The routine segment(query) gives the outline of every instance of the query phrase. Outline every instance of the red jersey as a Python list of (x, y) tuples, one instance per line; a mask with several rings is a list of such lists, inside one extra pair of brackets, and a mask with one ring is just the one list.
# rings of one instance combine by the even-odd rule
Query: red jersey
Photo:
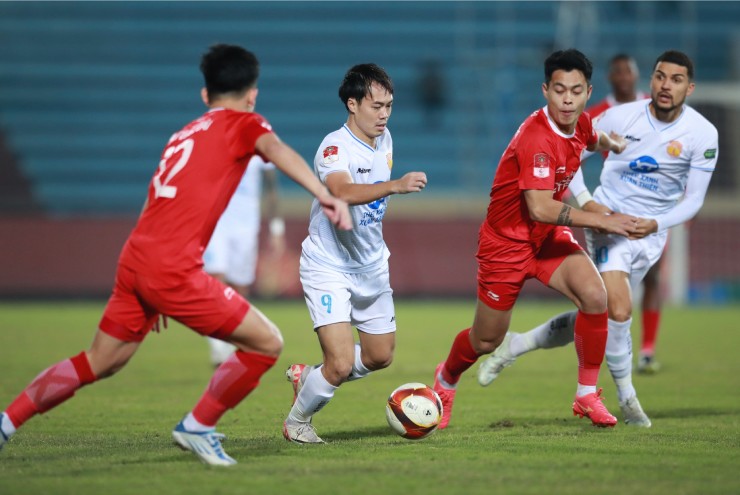
[(202, 254), (221, 215), (243, 176), (249, 161), (256, 153), (255, 146), (256, 140), (265, 133), (272, 132), (270, 124), (259, 114), (222, 109), (213, 109), (172, 135), (162, 154), (159, 166), (149, 185), (147, 206), (126, 243), (118, 263), (135, 271), (159, 275), (178, 275), (202, 268)]
[(499, 163), (492, 186), (487, 216), (485, 223), (498, 236), (517, 242), (525, 242), (538, 246), (557, 226), (533, 221), (530, 217), (523, 194), (523, 190), (549, 190), (553, 192), (553, 198), (560, 201), (580, 165), (581, 152), (588, 146), (597, 142), (598, 137), (592, 125), (591, 119), (585, 112), (580, 116), (573, 135), (565, 135), (550, 121), (545, 107), (535, 112), (527, 118), (518, 130), (505, 151)]

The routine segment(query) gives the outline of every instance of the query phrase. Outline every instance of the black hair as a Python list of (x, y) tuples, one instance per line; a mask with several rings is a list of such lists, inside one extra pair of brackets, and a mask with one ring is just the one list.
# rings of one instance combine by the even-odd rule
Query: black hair
[(351, 97), (359, 103), (365, 96), (370, 94), (372, 83), (376, 83), (386, 90), (389, 94), (393, 95), (393, 84), (390, 78), (384, 69), (375, 64), (369, 63), (355, 65), (346, 73), (338, 91), (339, 96), (349, 112), (348, 101)]
[(209, 51), (202, 56), (200, 68), (205, 80), (205, 84), (209, 99), (213, 99), (219, 96), (227, 94), (239, 94), (255, 86), (259, 73), (259, 62), (254, 54), (237, 45), (217, 44), (210, 47)]
[(580, 71), (584, 76), (587, 82), (590, 82), (593, 70), (592, 65), (588, 58), (581, 52), (575, 49), (569, 49), (553, 52), (546, 60), (544, 65), (545, 77), (545, 81), (548, 85), (555, 70), (563, 70), (567, 72), (574, 70)]
[(625, 61), (636, 65), (636, 63), (635, 59), (631, 56), (625, 53), (618, 53), (611, 58), (609, 64), (613, 66), (616, 62)]
[(661, 54), (657, 59), (653, 67), (655, 68), (659, 63), (663, 62), (672, 63), (686, 68), (689, 80), (693, 80), (694, 76), (694, 68), (693, 63), (689, 56), (682, 52), (674, 50), (668, 50)]

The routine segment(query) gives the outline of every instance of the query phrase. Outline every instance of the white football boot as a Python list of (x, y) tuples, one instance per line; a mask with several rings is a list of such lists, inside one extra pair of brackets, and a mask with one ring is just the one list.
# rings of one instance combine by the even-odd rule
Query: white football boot
[(635, 395), (625, 401), (620, 403), (620, 407), (623, 416), (623, 420), (626, 425), (648, 428), (651, 428), (651, 421), (643, 410), (639, 401)]
[(515, 362), (516, 358), (510, 353), (510, 345), (513, 332), (507, 332), (502, 342), (494, 352), (481, 363), (477, 375), (478, 381), (481, 386), (486, 386), (493, 382), (505, 368), (510, 366)]
[(213, 430), (205, 432), (200, 432), (186, 431), (182, 421), (175, 428), (172, 433), (174, 440), (183, 450), (187, 450), (193, 452), (204, 464), (219, 466), (229, 466), (234, 465), (238, 462), (225, 453), (221, 444), (221, 440), (225, 439), (225, 435), (218, 433)]
[(286, 421), (283, 428), (283, 434), (286, 440), (288, 440), (294, 443), (303, 444), (319, 444), (326, 443), (317, 434), (314, 427), (311, 423), (305, 423)]

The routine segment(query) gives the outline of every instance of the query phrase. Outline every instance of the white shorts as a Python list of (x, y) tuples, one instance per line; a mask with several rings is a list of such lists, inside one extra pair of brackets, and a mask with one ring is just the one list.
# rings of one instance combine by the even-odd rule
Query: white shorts
[(236, 226), (223, 222), (219, 222), (203, 255), (205, 272), (212, 274), (223, 274), (228, 282), (238, 285), (250, 286), (255, 280), (258, 252), (258, 238), (259, 228), (248, 228), (244, 225)]
[(601, 234), (589, 229), (585, 229), (585, 233), (588, 251), (591, 255), (593, 261), (600, 273), (611, 271), (621, 271), (629, 274), (630, 284), (633, 290), (637, 288), (649, 270), (660, 258), (668, 237), (667, 231), (650, 235), (642, 239), (630, 240), (625, 237), (614, 234)]
[(348, 322), (360, 331), (371, 334), (385, 334), (396, 331), (395, 312), (389, 278), (389, 271), (387, 262), (376, 270), (365, 273), (351, 273), (339, 272), (326, 267), (302, 255), (300, 261), (300, 278), (304, 292), (304, 296), (315, 328), (335, 323)]

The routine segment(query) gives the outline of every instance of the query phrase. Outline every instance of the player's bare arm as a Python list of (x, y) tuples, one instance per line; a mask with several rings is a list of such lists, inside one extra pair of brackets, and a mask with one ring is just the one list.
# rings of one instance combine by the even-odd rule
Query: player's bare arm
[(622, 152), (627, 147), (627, 142), (624, 137), (613, 132), (612, 132), (607, 135), (604, 131), (599, 130), (597, 131), (599, 138), (596, 143), (586, 148), (589, 151), (609, 151), (618, 154)]
[(610, 208), (592, 199), (583, 205), (581, 208), (584, 211), (606, 215), (614, 213)]
[(609, 214), (590, 212), (577, 209), (552, 198), (552, 190), (525, 190), (524, 195), (530, 216), (535, 221), (557, 225), (593, 228), (625, 236), (630, 236), (638, 219), (632, 216), (618, 213)]
[(392, 194), (406, 194), (423, 190), (427, 183), (426, 173), (420, 172), (409, 172), (399, 179), (373, 184), (355, 184), (348, 172), (334, 172), (326, 177), (326, 185), (331, 193), (351, 205), (367, 204)]
[(256, 140), (255, 148), (279, 169), (317, 198), (327, 216), (334, 225), (343, 230), (350, 230), (353, 226), (347, 203), (333, 196), (314, 174), (302, 157), (289, 146), (284, 143), (273, 133), (265, 133)]

